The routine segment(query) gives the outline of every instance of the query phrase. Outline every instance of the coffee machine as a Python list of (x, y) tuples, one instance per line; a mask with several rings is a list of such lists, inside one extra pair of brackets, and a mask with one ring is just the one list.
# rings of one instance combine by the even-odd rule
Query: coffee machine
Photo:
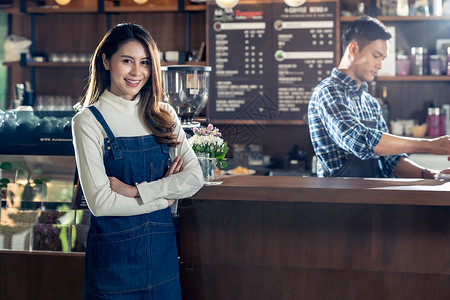
[(194, 121), (194, 119), (206, 105), (208, 99), (209, 87), (209, 78), (211, 67), (207, 66), (175, 65), (170, 66), (162, 66), (163, 99), (172, 106), (175, 110), (187, 135), (191, 135), (193, 128), (201, 126), (199, 122)]

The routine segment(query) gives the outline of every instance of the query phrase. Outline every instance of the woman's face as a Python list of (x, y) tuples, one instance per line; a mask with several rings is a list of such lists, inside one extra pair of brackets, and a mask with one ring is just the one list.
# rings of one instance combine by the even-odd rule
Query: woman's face
[(112, 55), (110, 60), (107, 59), (105, 54), (102, 55), (103, 63), (106, 70), (109, 70), (111, 80), (110, 87), (110, 91), (114, 94), (127, 100), (133, 100), (142, 88), (147, 82), (151, 74), (151, 60), (149, 52), (142, 44), (135, 40), (131, 40), (121, 45), (116, 53)]

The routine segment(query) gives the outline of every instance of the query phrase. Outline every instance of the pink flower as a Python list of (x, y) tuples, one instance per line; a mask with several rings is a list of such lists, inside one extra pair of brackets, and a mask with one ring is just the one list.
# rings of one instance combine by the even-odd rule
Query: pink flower
[(211, 124), (209, 124), (206, 129), (206, 132), (207, 134), (214, 129), (214, 126)]

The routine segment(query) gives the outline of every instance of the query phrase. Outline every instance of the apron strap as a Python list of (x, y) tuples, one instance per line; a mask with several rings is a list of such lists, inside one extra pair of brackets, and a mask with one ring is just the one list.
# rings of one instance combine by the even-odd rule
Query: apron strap
[(111, 149), (113, 153), (114, 158), (117, 159), (122, 159), (122, 154), (119, 148), (118, 142), (117, 142), (116, 138), (108, 125), (106, 121), (100, 112), (97, 108), (91, 105), (91, 106), (86, 107), (93, 113), (94, 116), (101, 125), (105, 131), (107, 135), (107, 143), (110, 145), (105, 145), (105, 147), (107, 147)]

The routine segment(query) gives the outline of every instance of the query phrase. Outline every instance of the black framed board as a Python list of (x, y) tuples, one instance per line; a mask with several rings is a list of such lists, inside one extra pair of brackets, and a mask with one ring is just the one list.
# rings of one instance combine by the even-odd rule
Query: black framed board
[(313, 88), (323, 79), (329, 76), (336, 63), (339, 44), (338, 11), (338, 1), (309, 1), (298, 7), (290, 7), (282, 1), (251, 4), (240, 3), (232, 9), (223, 9), (214, 4), (207, 5), (208, 65), (212, 66), (208, 114), (209, 119), (213, 122), (275, 123), (286, 122), (302, 122), (306, 121), (307, 107)]

